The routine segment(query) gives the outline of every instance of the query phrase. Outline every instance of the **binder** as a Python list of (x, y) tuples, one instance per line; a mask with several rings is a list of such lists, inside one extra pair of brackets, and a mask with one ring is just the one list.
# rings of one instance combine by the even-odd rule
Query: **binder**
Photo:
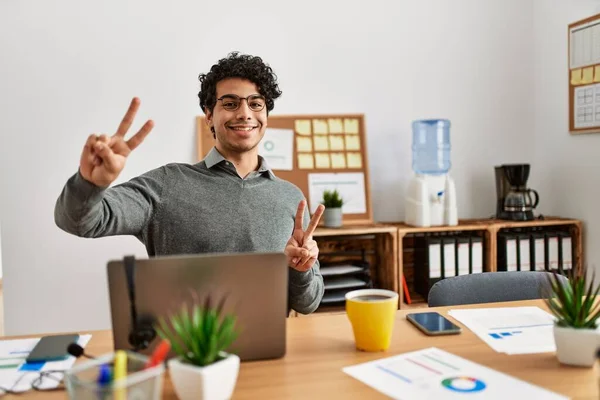
[(456, 270), (456, 242), (455, 238), (451, 237), (444, 237), (442, 241), (443, 247), (443, 255), (442, 259), (443, 271), (443, 278), (453, 277), (457, 275)]
[(428, 276), (430, 283), (429, 288), (443, 277), (442, 263), (441, 240), (438, 238), (428, 238), (427, 245), (428, 256), (429, 266)]
[(475, 236), (470, 237), (470, 273), (483, 273), (483, 241), (481, 237)]
[(558, 236), (559, 240), (559, 271), (562, 273), (569, 274), (573, 267), (573, 263), (572, 256), (573, 252), (572, 245), (572, 237), (567, 233), (563, 232), (559, 232)]
[(457, 271), (458, 275), (468, 275), (470, 272), (470, 242), (469, 237), (461, 236), (456, 238), (456, 259)]
[(415, 239), (415, 257), (414, 280), (415, 289), (417, 293), (426, 298), (431, 287), (442, 278), (443, 274), (442, 263), (442, 240), (438, 237), (419, 237)]
[(546, 256), (546, 260), (547, 270), (552, 271), (559, 271), (559, 243), (558, 236), (557, 232), (550, 231), (545, 233)]
[(514, 234), (506, 232), (498, 233), (497, 250), (497, 271), (517, 271), (518, 262), (517, 261), (517, 236)]
[(531, 260), (530, 242), (531, 244), (530, 236), (526, 234), (517, 234), (517, 255), (518, 271), (528, 271), (533, 270)]
[(531, 254), (532, 266), (533, 270), (538, 271), (546, 271), (546, 266), (545, 237), (543, 233), (531, 233), (531, 243), (530, 250)]
[(406, 304), (410, 305), (412, 302), (406, 279), (406, 278), (403, 274), (402, 279), (402, 285), (404, 294), (404, 298), (403, 299)]

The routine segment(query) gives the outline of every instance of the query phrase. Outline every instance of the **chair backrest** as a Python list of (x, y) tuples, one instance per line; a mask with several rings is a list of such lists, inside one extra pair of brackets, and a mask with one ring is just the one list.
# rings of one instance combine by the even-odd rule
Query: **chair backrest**
[[(543, 298), (549, 286), (547, 280), (549, 272), (539, 271), (511, 271), (509, 272), (489, 272), (458, 276), (444, 279), (433, 285), (428, 295), (428, 303), (429, 307), (499, 302), (538, 299)], [(567, 277), (560, 275), (561, 281), (567, 282)]]

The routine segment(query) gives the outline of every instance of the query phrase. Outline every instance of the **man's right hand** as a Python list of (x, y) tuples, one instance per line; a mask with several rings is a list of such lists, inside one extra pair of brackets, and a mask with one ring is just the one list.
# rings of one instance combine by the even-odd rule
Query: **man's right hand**
[(117, 178), (124, 167), (126, 159), (135, 148), (140, 145), (153, 128), (154, 124), (152, 120), (148, 120), (136, 134), (126, 141), (125, 136), (131, 125), (141, 102), (137, 97), (132, 99), (130, 106), (115, 134), (111, 137), (93, 134), (89, 136), (81, 154), (80, 165), (80, 173), (84, 179), (100, 187), (107, 187)]

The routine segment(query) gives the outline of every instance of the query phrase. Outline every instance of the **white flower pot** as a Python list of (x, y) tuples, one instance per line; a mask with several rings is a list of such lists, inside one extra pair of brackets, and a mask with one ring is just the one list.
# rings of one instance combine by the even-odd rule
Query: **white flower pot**
[(554, 337), (555, 341), (557, 358), (561, 363), (575, 366), (592, 367), (596, 360), (596, 354), (597, 350), (600, 346), (600, 330), (596, 329), (578, 329), (567, 327), (562, 327), (554, 325)]
[(177, 395), (180, 400), (196, 399), (209, 400), (223, 400), (231, 398), (234, 389), (237, 381), (240, 363), (240, 358), (234, 354), (227, 354), (226, 358), (213, 364), (203, 367), (195, 366), (181, 361), (181, 358), (173, 358), (168, 361), (169, 372), (174, 389)]
[(341, 227), (343, 218), (342, 208), (326, 208), (323, 215), (324, 223), (324, 227)]

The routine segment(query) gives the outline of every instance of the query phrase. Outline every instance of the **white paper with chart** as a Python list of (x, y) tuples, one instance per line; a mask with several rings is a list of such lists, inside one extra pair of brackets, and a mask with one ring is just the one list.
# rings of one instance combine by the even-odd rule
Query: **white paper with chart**
[(344, 368), (344, 372), (392, 398), (405, 400), (420, 399), (470, 399), (503, 400), (507, 398), (522, 399), (551, 400), (568, 399), (563, 396), (457, 356), (440, 349), (433, 347)]
[(469, 328), (482, 340), (496, 351), (508, 354), (527, 354), (551, 352), (556, 351), (553, 330), (555, 317), (538, 307), (504, 307), (497, 308), (460, 309), (450, 310), (448, 314)]
[(268, 166), (274, 170), (293, 170), (293, 130), (285, 129), (279, 129), (267, 128), (259, 146), (259, 155), (266, 159)]
[[(35, 363), (25, 363), (25, 359), (41, 338), (30, 338), (28, 339), (0, 340), (0, 387), (10, 389), (16, 391), (24, 391), (31, 390), (31, 386), (33, 381), (40, 376), (40, 372), (47, 371), (65, 371), (72, 367), (77, 359), (73, 356), (69, 356), (65, 361), (59, 361)], [(41, 381), (40, 388), (47, 389), (57, 387), (61, 378), (62, 380), (62, 374), (56, 374), (55, 379), (45, 378)], [(78, 344), (83, 347), (90, 341), (92, 335), (81, 335), (78, 340)]]
[(314, 213), (316, 209), (323, 199), (323, 194), (325, 190), (337, 190), (344, 202), (342, 209), (344, 214), (359, 214), (367, 212), (366, 203), (366, 194), (364, 173), (313, 173), (309, 174), (309, 198), (310, 212)]

